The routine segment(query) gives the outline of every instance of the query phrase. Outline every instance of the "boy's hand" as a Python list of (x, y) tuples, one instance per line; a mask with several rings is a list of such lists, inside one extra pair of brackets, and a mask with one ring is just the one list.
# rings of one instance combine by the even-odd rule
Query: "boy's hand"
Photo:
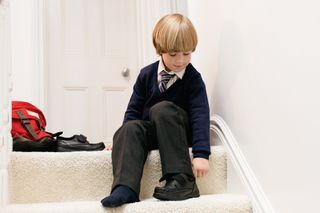
[(110, 151), (112, 150), (113, 144), (108, 144), (105, 149), (105, 150)]
[(194, 175), (194, 176), (199, 178), (203, 177), (208, 173), (209, 169), (209, 161), (207, 159), (203, 158), (194, 158), (192, 161), (192, 167)]

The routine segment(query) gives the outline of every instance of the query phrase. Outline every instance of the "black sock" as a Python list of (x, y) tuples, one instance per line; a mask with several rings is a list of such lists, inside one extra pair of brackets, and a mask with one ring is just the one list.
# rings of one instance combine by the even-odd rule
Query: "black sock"
[(122, 205), (126, 203), (131, 203), (140, 201), (139, 200), (137, 194), (129, 187), (123, 185), (119, 185), (114, 189), (110, 195), (101, 200), (102, 205), (105, 207), (116, 207)]

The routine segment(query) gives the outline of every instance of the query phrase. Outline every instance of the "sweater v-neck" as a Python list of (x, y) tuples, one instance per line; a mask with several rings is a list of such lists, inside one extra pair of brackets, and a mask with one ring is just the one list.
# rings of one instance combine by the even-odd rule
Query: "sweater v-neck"
[[(172, 89), (178, 85), (176, 84), (180, 84), (182, 79), (178, 78), (169, 88), (162, 92), (160, 91), (158, 79), (158, 73), (157, 71), (159, 70), (155, 69), (154, 70), (156, 71), (154, 75), (154, 84), (156, 88), (157, 93), (161, 95), (163, 95), (167, 93), (169, 92), (167, 91), (174, 90)], [(160, 62), (159, 61), (155, 64), (156, 66), (157, 67), (158, 67)]]

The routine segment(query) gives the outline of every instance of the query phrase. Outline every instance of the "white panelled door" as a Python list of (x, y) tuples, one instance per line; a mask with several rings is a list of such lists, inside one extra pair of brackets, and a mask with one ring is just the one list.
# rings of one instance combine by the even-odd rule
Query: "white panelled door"
[[(123, 117), (132, 89), (132, 85), (137, 73), (138, 56), (136, 44), (136, 26), (135, 1), (121, 0), (47, 0), (45, 6), (46, 17), (45, 22), (46, 43), (45, 47), (46, 65), (48, 72), (48, 92), (47, 106), (48, 112), (48, 132), (63, 131), (65, 137), (80, 133), (88, 136), (88, 140), (93, 143), (101, 141), (112, 142), (112, 137), (117, 128), (122, 124)], [(126, 72), (129, 68), (129, 75), (125, 76)]]

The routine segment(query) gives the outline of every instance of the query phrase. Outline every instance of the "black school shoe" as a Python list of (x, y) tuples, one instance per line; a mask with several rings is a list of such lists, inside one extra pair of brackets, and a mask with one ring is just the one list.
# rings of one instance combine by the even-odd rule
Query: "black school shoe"
[(183, 200), (191, 198), (199, 197), (199, 191), (194, 177), (187, 176), (187, 175), (182, 173), (177, 175), (176, 175), (167, 180), (165, 186), (161, 187), (156, 187), (154, 191), (153, 197), (158, 198), (156, 199), (163, 200), (174, 201)]
[(71, 137), (66, 137), (58, 136), (56, 142), (57, 140), (57, 152), (62, 152), (81, 151), (97, 151), (104, 150), (105, 146), (103, 142), (90, 144), (88, 140), (87, 142), (87, 137), (81, 134), (79, 135), (74, 135)]

